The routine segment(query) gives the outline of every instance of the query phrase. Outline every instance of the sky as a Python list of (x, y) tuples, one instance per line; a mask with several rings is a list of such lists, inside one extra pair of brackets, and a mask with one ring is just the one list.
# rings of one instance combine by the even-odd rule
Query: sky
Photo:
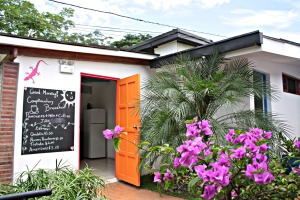
[[(99, 29), (104, 35), (112, 37), (116, 40), (129, 33), (148, 33), (155, 36), (171, 30), (175, 27), (189, 30), (189, 31), (202, 37), (216, 41), (258, 30), (269, 36), (289, 40), (300, 43), (300, 0), (56, 0), (62, 2), (72, 4), (88, 8), (109, 12), (153, 22), (173, 26), (171, 27), (161, 26), (102, 13), (72, 7), (75, 11), (75, 15), (72, 19), (77, 26), (70, 31), (86, 33)], [(47, 11), (55, 13), (59, 12), (64, 7), (71, 7), (46, 0), (28, 0), (33, 3), (39, 11)]]

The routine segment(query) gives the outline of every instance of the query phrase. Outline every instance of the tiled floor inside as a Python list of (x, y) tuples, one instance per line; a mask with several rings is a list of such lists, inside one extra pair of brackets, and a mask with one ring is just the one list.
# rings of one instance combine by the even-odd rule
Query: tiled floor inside
[(91, 168), (93, 168), (93, 173), (104, 179), (104, 180), (113, 179), (115, 178), (115, 161), (114, 159), (106, 158), (103, 158), (99, 159), (85, 159), (81, 160), (80, 167), (81, 165), (81, 169), (85, 167), (86, 165)]

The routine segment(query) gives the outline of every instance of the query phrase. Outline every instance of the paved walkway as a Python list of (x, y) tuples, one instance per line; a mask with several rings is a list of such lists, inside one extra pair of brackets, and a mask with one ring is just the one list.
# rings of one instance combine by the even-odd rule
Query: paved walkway
[(107, 184), (103, 192), (103, 193), (108, 199), (113, 200), (181, 200), (183, 199), (175, 197), (159, 194), (159, 193), (148, 190), (138, 188), (122, 182), (115, 182), (117, 183), (113, 183)]

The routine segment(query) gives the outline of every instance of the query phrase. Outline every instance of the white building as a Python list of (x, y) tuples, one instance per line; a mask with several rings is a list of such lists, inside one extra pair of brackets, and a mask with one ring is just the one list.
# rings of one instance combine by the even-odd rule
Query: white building
[[(146, 41), (131, 48), (127, 51), (103, 47), (86, 46), (26, 38), (8, 35), (0, 34), (0, 102), (1, 106), (0, 123), (0, 177), (2, 181), (10, 182), (14, 174), (25, 170), (27, 165), (30, 169), (39, 162), (39, 168), (55, 168), (55, 160), (67, 160), (68, 164), (76, 168), (80, 167), (84, 139), (82, 126), (83, 112), (87, 107), (87, 103), (95, 108), (105, 108), (107, 128), (113, 128), (115, 124), (120, 124), (128, 133), (128, 139), (138, 142), (138, 131), (135, 127), (139, 127), (139, 116), (130, 114), (136, 107), (131, 103), (139, 97), (140, 91), (140, 81), (155, 72), (156, 68), (161, 61), (172, 61), (179, 52), (197, 58), (208, 55), (215, 46), (220, 45), (226, 53), (228, 58), (243, 56), (253, 61), (257, 71), (261, 73), (264, 78), (279, 89), (280, 102), (263, 101), (263, 108), (279, 114), (289, 123), (296, 137), (300, 135), (300, 44), (285, 40), (264, 36), (261, 32), (257, 31), (214, 42), (180, 30), (176, 29)], [(139, 157), (134, 153), (135, 149), (127, 143), (123, 142), (123, 150), (116, 154), (116, 177), (139, 186), (139, 174), (134, 166), (138, 163)], [(107, 141), (106, 150), (106, 158), (114, 159), (115, 154), (111, 143)], [(249, 109), (254, 109), (254, 99), (249, 99)]]

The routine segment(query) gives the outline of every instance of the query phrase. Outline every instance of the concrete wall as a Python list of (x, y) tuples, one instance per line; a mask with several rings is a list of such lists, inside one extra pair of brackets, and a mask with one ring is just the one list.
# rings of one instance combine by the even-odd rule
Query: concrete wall
[[(61, 159), (65, 161), (71, 166), (78, 169), (79, 163), (79, 129), (80, 121), (79, 111), (81, 106), (79, 101), (80, 99), (80, 94), (81, 78), (80, 73), (85, 73), (105, 76), (119, 78), (121, 79), (139, 73), (141, 76), (141, 81), (153, 73), (149, 66), (144, 66), (124, 64), (112, 63), (86, 62), (87, 61), (75, 61), (75, 69), (73, 74), (60, 73), (60, 69), (58, 59), (54, 59), (20, 56), (14, 61), (21, 64), (20, 65), (18, 84), (18, 91), (16, 105), (15, 141), (14, 142), (14, 174), (19, 172), (25, 170), (27, 165), (31, 169), (39, 162), (38, 168), (54, 168), (56, 159), (60, 160)], [(30, 87), (75, 91), (75, 108), (74, 131), (74, 151), (69, 151), (54, 153), (33, 154), (27, 155), (21, 155), (22, 129), (22, 121), (23, 103), (24, 87)], [(41, 64), (39, 68), (40, 75), (34, 77), (35, 83), (30, 80), (28, 81), (24, 81), (27, 72), (31, 72), (30, 66), (35, 66), (39, 60), (44, 60), (48, 65)]]

